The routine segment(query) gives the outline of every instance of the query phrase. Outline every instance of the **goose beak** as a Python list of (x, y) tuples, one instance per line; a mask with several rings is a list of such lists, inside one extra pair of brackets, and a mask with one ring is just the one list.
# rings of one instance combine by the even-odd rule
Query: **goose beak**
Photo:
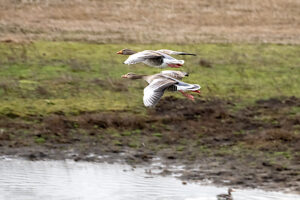
[(123, 54), (123, 51), (121, 50), (116, 53), (118, 54)]
[(127, 78), (127, 76), (125, 75), (120, 76), (123, 78)]

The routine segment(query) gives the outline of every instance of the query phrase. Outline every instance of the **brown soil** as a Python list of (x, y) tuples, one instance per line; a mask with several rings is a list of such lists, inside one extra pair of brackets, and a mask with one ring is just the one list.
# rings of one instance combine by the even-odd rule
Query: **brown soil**
[[(298, 111), (300, 106), (300, 99), (294, 97), (264, 100), (257, 101), (254, 105), (241, 108), (233, 103), (218, 99), (189, 101), (172, 97), (165, 97), (156, 108), (148, 111), (147, 115), (124, 112), (94, 113), (82, 113), (76, 116), (65, 116), (59, 113), (44, 117), (34, 116), (23, 119), (12, 116), (2, 116), (0, 120), (0, 154), (5, 155), (16, 155), (26, 157), (32, 160), (39, 159), (61, 159), (70, 158), (76, 160), (101, 161), (114, 161), (121, 159), (132, 165), (141, 164), (152, 162), (154, 157), (160, 157), (166, 166), (163, 170), (166, 174), (173, 170), (168, 166), (185, 165), (185, 169), (176, 171), (182, 174), (182, 180), (199, 181), (208, 179), (217, 184), (240, 187), (258, 187), (268, 189), (287, 189), (300, 192), (300, 116)], [(109, 155), (99, 159), (99, 155)]]
[(237, 1), (231, 0), (191, 0), (187, 1), (173, 0), (155, 0), (151, 1), (139, 0), (116, 1), (104, 0), (100, 1), (92, 0), (74, 0), (70, 1), (52, 0), (0, 0), (0, 39), (5, 42), (15, 42), (45, 39), (50, 40), (71, 40), (90, 41), (104, 43), (152, 43), (156, 42), (171, 43), (227, 42), (259, 42), (300, 44), (300, 0), (241, 0)]

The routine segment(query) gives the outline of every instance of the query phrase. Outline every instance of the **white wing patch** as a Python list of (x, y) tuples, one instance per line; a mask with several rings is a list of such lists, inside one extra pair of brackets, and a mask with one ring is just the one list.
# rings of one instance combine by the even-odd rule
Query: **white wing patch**
[(162, 96), (163, 96), (164, 92), (162, 91), (156, 92), (151, 89), (147, 87), (144, 90), (144, 94), (143, 99), (144, 105), (147, 107), (154, 107), (159, 101)]
[(140, 63), (142, 62), (146, 60), (146, 59), (153, 58), (158, 58), (163, 56), (161, 55), (156, 53), (148, 50), (144, 50), (146, 51), (139, 52), (132, 55), (128, 57), (128, 58), (125, 62), (124, 60), (124, 64), (129, 64), (127, 65)]
[(134, 54), (130, 56), (129, 56), (127, 60), (124, 61), (124, 64), (128, 64), (128, 65), (132, 64), (136, 64), (144, 61), (146, 59), (140, 56), (142, 55), (140, 53), (142, 52)]
[(182, 82), (178, 82), (180, 83), (176, 84), (177, 88), (177, 90), (188, 91), (186, 90), (191, 91), (198, 90), (202, 87), (200, 85), (196, 84), (191, 84)]
[(165, 89), (172, 85), (176, 83), (177, 82), (171, 79), (162, 78), (160, 79), (156, 79), (151, 82), (144, 90), (143, 102), (146, 107), (152, 107), (156, 105), (159, 101), (162, 96), (163, 96)]

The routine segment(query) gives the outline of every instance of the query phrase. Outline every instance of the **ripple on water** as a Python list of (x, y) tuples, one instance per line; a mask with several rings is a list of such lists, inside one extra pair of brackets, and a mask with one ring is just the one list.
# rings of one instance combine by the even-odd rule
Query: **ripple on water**
[[(132, 170), (130, 166), (118, 164), (96, 163), (65, 161), (30, 161), (19, 159), (0, 159), (0, 200), (41, 200), (39, 199), (48, 200), (103, 200), (107, 199), (112, 200), (122, 200), (126, 199), (135, 200), (170, 200), (201, 200), (216, 199), (216, 195), (225, 192), (227, 188), (208, 186), (202, 186), (198, 184), (190, 184), (184, 185), (178, 180), (173, 177), (168, 177), (154, 176), (148, 179), (144, 168)], [(266, 192), (262, 190), (239, 190), (233, 194), (235, 200), (269, 200), (296, 200), (300, 199), (300, 195), (288, 194), (273, 192)]]

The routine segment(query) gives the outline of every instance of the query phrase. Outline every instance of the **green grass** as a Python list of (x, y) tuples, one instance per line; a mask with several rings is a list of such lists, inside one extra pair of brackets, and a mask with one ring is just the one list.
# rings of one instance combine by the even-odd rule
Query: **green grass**
[(35, 142), (38, 144), (42, 144), (46, 142), (45, 138), (40, 137), (36, 137), (38, 138), (35, 138)]
[[(133, 81), (120, 79), (121, 75), (130, 72), (145, 74), (151, 74), (160, 72), (160, 70), (140, 64), (129, 66), (122, 64), (127, 56), (116, 55), (117, 51), (123, 48), (129, 48), (139, 51), (145, 49), (159, 49), (163, 48), (198, 53), (197, 57), (178, 57), (187, 61), (181, 70), (191, 73), (184, 81), (191, 83), (199, 83), (202, 87), (202, 98), (208, 98), (215, 97), (238, 101), (242, 103), (252, 102), (258, 99), (282, 96), (300, 96), (300, 46), (290, 45), (260, 44), (256, 45), (240, 44), (207, 44), (187, 45), (165, 44), (144, 45), (132, 44), (125, 45), (113, 44), (94, 44), (71, 42), (51, 42), (41, 41), (28, 44), (22, 44), (0, 43), (0, 115), (20, 116), (35, 115), (45, 115), (56, 112), (62, 112), (66, 114), (76, 114), (85, 111), (130, 110), (145, 111), (142, 101), (143, 89), (147, 84), (142, 81)], [(213, 64), (210, 69), (199, 64), (201, 58)], [(167, 93), (179, 97), (182, 95)]]

